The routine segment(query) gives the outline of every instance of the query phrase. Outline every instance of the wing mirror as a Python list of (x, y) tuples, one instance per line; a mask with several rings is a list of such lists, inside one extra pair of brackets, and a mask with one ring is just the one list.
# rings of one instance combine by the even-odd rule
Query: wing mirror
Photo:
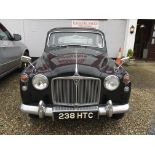
[(118, 67), (118, 68), (122, 66), (124, 63), (128, 62), (130, 58), (129, 57), (125, 57), (121, 59), (121, 63)]
[(27, 63), (31, 63), (31, 57), (26, 56), (22, 56), (21, 59), (22, 62)]
[(122, 61), (124, 63), (129, 61), (129, 57), (125, 57), (121, 59), (121, 63)]
[(31, 62), (32, 58), (31, 60), (31, 57), (27, 56), (23, 56), (22, 55), (21, 60), (23, 63), (28, 63), (34, 68), (34, 72), (36, 72), (36, 68), (35, 67)]
[(20, 41), (21, 39), (21, 35), (17, 34), (13, 34), (14, 40), (15, 41)]

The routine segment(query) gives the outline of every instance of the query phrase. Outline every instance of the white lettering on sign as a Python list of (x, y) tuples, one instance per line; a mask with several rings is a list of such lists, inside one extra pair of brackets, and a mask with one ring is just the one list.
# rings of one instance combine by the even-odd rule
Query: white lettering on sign
[(75, 112), (70, 113), (64, 112), (66, 113), (59, 113), (59, 117), (58, 115), (59, 119), (88, 119), (86, 118), (91, 119), (95, 116), (93, 116), (93, 112), (83, 112), (73, 113)]
[(93, 118), (93, 113), (91, 112), (89, 113), (88, 114), (88, 118), (91, 118), (89, 119)]
[(83, 114), (81, 113), (77, 113), (77, 119), (81, 118), (82, 119)]
[(81, 27), (94, 28), (98, 29), (99, 27), (99, 21), (95, 20), (72, 20), (72, 27)]

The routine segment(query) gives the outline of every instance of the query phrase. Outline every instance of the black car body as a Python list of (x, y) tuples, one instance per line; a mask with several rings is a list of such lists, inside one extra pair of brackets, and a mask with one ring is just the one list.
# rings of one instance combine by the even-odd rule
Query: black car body
[(41, 118), (48, 115), (54, 119), (87, 119), (98, 118), (103, 115), (106, 115), (110, 117), (119, 118), (123, 116), (123, 114), (129, 110), (129, 100), (131, 88), (131, 83), (129, 79), (129, 75), (123, 67), (116, 64), (115, 61), (107, 56), (107, 51), (104, 33), (99, 30), (82, 28), (55, 28), (48, 32), (44, 51), (41, 57), (39, 58), (24, 70), (21, 75), (20, 87), (22, 100), (21, 109), (22, 111), (31, 115), (37, 115)]

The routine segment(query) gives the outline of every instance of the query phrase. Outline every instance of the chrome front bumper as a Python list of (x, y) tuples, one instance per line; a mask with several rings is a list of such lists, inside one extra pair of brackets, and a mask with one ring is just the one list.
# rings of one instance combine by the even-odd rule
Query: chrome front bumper
[(30, 114), (38, 115), (40, 117), (38, 118), (43, 118), (44, 116), (48, 116), (53, 118), (54, 120), (54, 114), (53, 116), (54, 112), (60, 111), (58, 112), (65, 112), (76, 111), (74, 110), (79, 111), (89, 111), (96, 110), (97, 108), (99, 116), (105, 115), (109, 117), (112, 117), (113, 114), (125, 113), (126, 112), (129, 110), (129, 105), (128, 103), (123, 105), (113, 105), (111, 100), (109, 100), (106, 104), (106, 106), (101, 106), (85, 107), (80, 107), (75, 109), (73, 108), (68, 108), (60, 109), (62, 108), (57, 109), (53, 107), (54, 108), (50, 107), (45, 107), (45, 105), (43, 101), (42, 100), (40, 101), (38, 106), (33, 106), (22, 104), (21, 104), (20, 108), (22, 112)]

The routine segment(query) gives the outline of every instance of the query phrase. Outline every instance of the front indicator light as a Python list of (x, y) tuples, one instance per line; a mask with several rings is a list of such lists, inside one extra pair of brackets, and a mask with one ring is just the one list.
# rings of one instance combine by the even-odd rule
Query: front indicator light
[(21, 74), (20, 77), (21, 82), (28, 82), (29, 78), (27, 74), (23, 73), (25, 74)]

